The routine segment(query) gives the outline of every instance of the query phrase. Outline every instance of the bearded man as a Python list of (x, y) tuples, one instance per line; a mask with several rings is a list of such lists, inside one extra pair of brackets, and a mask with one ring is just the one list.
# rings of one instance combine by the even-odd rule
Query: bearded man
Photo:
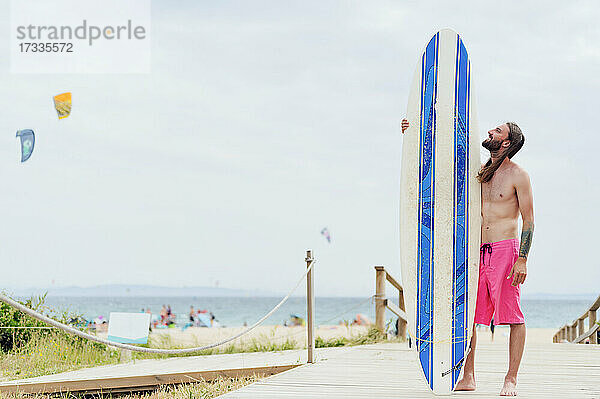
[[(520, 285), (524, 283), (527, 275), (527, 259), (531, 245), (534, 228), (533, 196), (529, 177), (526, 171), (510, 159), (523, 147), (525, 139), (521, 130), (514, 122), (508, 122), (488, 131), (488, 138), (481, 145), (490, 151), (490, 158), (481, 168), (477, 177), (482, 185), (482, 217), (481, 236), (482, 240), (479, 275), (479, 281), (474, 323), (489, 325), (492, 321), (496, 325), (510, 325), (509, 366), (500, 395), (505, 396), (516, 396), (517, 375), (524, 348), (526, 332), (520, 301)], [(476, 390), (474, 363), (477, 335), (474, 327), (470, 351), (465, 362), (463, 378), (457, 383), (455, 391), (472, 391)], [(520, 243), (518, 239), (518, 225), (519, 213), (523, 219)], [(408, 122), (405, 118), (402, 122), (402, 133), (409, 127)]]

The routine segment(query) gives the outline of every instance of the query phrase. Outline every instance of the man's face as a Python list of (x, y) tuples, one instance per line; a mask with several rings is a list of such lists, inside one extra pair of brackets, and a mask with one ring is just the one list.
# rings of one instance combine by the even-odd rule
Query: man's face
[(509, 146), (510, 142), (508, 138), (509, 132), (509, 128), (507, 124), (503, 124), (493, 129), (488, 131), (488, 138), (482, 142), (482, 146), (487, 149), (491, 152), (499, 151), (501, 148), (505, 148)]

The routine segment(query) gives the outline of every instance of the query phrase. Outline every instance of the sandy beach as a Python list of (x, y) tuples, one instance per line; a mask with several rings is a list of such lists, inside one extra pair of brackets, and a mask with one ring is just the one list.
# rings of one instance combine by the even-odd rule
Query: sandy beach
[[(236, 335), (248, 327), (211, 328), (191, 327), (183, 331), (179, 329), (165, 329), (152, 331), (149, 338), (152, 345), (194, 346), (200, 346), (213, 343)], [(299, 345), (306, 345), (306, 326), (285, 327), (279, 326), (259, 326), (228, 344), (248, 344), (254, 341), (269, 342), (276, 344), (282, 344), (287, 340), (294, 341)], [(356, 326), (332, 325), (330, 326), (319, 326), (315, 332), (315, 336), (327, 340), (334, 338), (350, 338), (365, 334), (368, 330), (368, 326)]]
[[(552, 343), (553, 336), (558, 329), (550, 328), (528, 328), (526, 340), (527, 344), (542, 343)], [(496, 326), (493, 343), (508, 343), (510, 331), (510, 326)], [(477, 331), (478, 335), (478, 342), (488, 343), (493, 341), (490, 329), (484, 326), (480, 326)]]
[[(190, 327), (184, 331), (177, 329), (156, 330), (151, 333), (150, 340), (153, 346), (157, 345), (162, 347), (171, 346), (186, 347), (207, 345), (225, 339), (242, 331), (246, 327), (208, 328)], [(232, 342), (234, 344), (247, 344), (255, 340), (277, 344), (283, 343), (287, 340), (293, 340), (299, 345), (306, 345), (306, 327), (302, 326), (293, 327), (275, 326), (260, 326)], [(333, 325), (329, 326), (319, 326), (316, 330), (316, 337), (320, 337), (325, 340), (336, 338), (350, 338), (365, 334), (368, 330), (368, 326), (354, 326)], [(551, 343), (556, 329), (540, 328), (531, 328), (526, 331), (528, 343)], [(509, 336), (509, 326), (496, 326), (494, 337), (494, 343), (507, 343)], [(478, 327), (479, 342), (491, 342), (491, 333), (488, 327)]]

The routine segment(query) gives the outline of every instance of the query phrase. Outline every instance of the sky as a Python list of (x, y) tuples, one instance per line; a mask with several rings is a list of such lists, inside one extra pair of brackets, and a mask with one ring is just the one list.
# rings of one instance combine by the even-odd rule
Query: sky
[[(317, 296), (367, 296), (375, 293), (374, 265), (382, 265), (399, 279), (399, 184), (402, 141), (400, 128), (417, 59), (428, 40), (439, 28), (452, 27), (463, 37), (472, 61), (471, 69), (482, 139), (487, 130), (509, 119), (520, 124), (527, 144), (513, 160), (528, 170), (533, 184), (536, 226), (523, 295), (539, 293), (578, 294), (600, 291), (600, 269), (597, 258), (600, 182), (595, 165), (600, 140), (596, 131), (600, 86), (600, 8), (593, 2), (510, 1), (498, 2), (371, 1), (239, 2), (178, 1), (176, 5), (152, 2), (151, 37), (151, 74), (10, 74), (8, 56), (0, 57), (0, 185), (0, 259), (3, 287), (88, 286), (102, 284), (142, 284), (172, 286), (215, 286), (282, 293), (290, 289), (303, 274), (305, 250), (312, 249), (315, 255), (315, 291)], [(22, 165), (15, 130), (32, 127), (36, 132), (36, 148), (30, 160)], [(58, 122), (51, 97), (67, 90), (74, 94), (71, 117)], [(0, 33), (0, 53), (9, 54), (9, 29)], [(327, 226), (333, 241), (329, 245), (319, 231)], [(0, 24), (8, 26), (9, 12), (0, 12)]]

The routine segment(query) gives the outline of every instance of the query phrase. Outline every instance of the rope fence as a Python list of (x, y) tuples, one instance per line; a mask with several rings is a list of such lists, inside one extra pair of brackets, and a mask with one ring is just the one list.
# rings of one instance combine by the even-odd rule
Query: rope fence
[(170, 355), (186, 354), (198, 352), (213, 348), (227, 343), (233, 341), (257, 327), (270, 317), (274, 313), (287, 301), (306, 277), (312, 270), (316, 260), (310, 258), (310, 264), (296, 284), (284, 298), (264, 316), (252, 325), (240, 332), (226, 339), (207, 345), (197, 347), (178, 349), (166, 349), (148, 348), (113, 342), (87, 333), (43, 315), (0, 293), (0, 300), (10, 306), (30, 316), (51, 326), (45, 328), (57, 328), (70, 334), (78, 336), (85, 339), (117, 348), (137, 352)]

